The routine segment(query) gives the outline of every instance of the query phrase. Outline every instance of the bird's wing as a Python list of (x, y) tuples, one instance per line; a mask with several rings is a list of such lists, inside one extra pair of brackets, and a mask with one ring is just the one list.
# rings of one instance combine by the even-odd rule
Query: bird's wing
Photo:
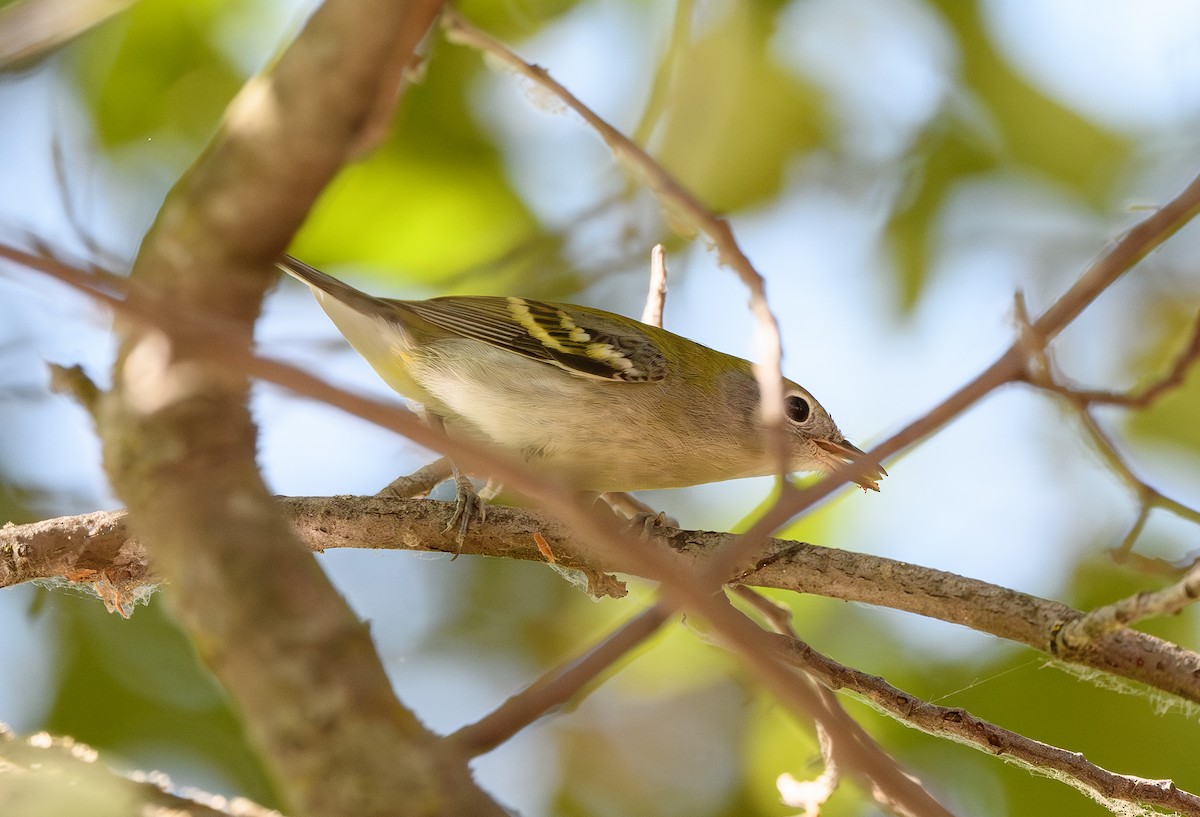
[(625, 382), (645, 382), (661, 380), (667, 375), (668, 363), (654, 337), (633, 321), (593, 310), (514, 297), (449, 296), (420, 301), (404, 301), (403, 308), (450, 334), (483, 342), (554, 365), (576, 375)]

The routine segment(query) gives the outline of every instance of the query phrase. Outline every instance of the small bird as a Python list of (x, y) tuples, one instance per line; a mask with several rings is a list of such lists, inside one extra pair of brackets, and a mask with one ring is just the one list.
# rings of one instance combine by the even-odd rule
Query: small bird
[[(620, 315), (588, 307), (500, 296), (451, 296), (420, 300), (398, 300), (373, 297), (292, 257), (284, 256), (277, 267), (306, 284), (348, 342), (396, 392), (421, 404), (430, 420), (441, 425), (452, 436), (483, 441), (557, 474), (576, 490), (598, 492), (619, 492), (680, 487), (776, 473), (776, 460), (766, 445), (760, 414), (758, 385), (750, 363), (664, 330)], [(794, 382), (784, 381), (786, 460), (789, 471), (828, 470), (865, 454), (845, 438), (827, 412), (809, 392)], [(462, 495), (471, 485), (455, 471), (459, 500), (460, 542), (476, 500)], [(865, 489), (878, 490), (877, 481), (887, 473), (874, 467), (856, 481)]]

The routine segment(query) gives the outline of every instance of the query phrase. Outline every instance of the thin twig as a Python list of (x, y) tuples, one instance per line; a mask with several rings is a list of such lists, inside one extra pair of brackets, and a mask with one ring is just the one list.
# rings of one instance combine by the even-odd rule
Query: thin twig
[(662, 328), (667, 290), (667, 279), (668, 275), (665, 258), (665, 253), (662, 244), (657, 244), (652, 248), (651, 259), (651, 270), (648, 293), (641, 320), (648, 325)]
[(1088, 761), (1080, 754), (1045, 744), (982, 720), (960, 708), (943, 707), (926, 702), (889, 684), (882, 679), (840, 664), (800, 641), (786, 636), (774, 636), (776, 647), (796, 667), (802, 669), (831, 689), (846, 689), (898, 721), (928, 734), (952, 740), (995, 756), (1000, 756), (1027, 769), (1059, 779), (1105, 805), (1113, 801), (1171, 809), (1176, 813), (1193, 817), (1200, 815), (1200, 796), (1178, 789), (1170, 780), (1152, 780), (1111, 772)]
[(776, 633), (796, 638), (798, 637), (792, 623), (792, 611), (788, 606), (774, 601), (752, 587), (745, 585), (735, 585), (730, 588), (734, 595), (746, 602), (765, 620)]
[[(846, 713), (831, 691), (805, 672), (797, 672), (779, 663), (773, 635), (767, 633), (731, 604), (722, 593), (719, 598), (733, 619), (715, 633), (718, 642), (727, 650), (732, 646), (727, 634), (737, 626), (741, 637), (762, 645), (762, 652), (754, 651), (754, 668), (761, 678), (769, 674), (778, 678), (775, 694), (787, 700), (780, 692), (782, 688), (794, 700), (803, 701), (803, 707), (811, 716), (817, 729), (829, 740), (836, 768), (855, 772), (871, 783), (871, 796), (894, 813), (919, 817), (950, 814), (915, 778), (904, 771), (895, 760)], [(795, 639), (783, 635), (789, 642)]]
[[(811, 674), (832, 697), (833, 690), (846, 688), (892, 718), (924, 732), (1010, 759), (1040, 774), (1055, 772), (1054, 776), (1099, 801), (1111, 800), (1174, 808), (1181, 814), (1200, 815), (1200, 798), (1176, 788), (1170, 781), (1152, 781), (1110, 772), (1085, 760), (1080, 754), (1050, 746), (975, 717), (962, 709), (936, 706), (892, 686), (882, 679), (846, 666), (821, 653), (797, 637), (791, 622), (791, 610), (748, 587), (737, 587), (736, 595), (749, 603), (781, 636), (780, 643), (793, 664)], [(1101, 626), (1089, 628), (1088, 621), (1107, 607), (1072, 622), (1083, 630), (1064, 628), (1059, 635), (1066, 641), (1086, 630), (1089, 642), (1130, 622), (1137, 613), (1168, 614), (1195, 600), (1200, 583), (1200, 567), (1188, 582), (1141, 600), (1146, 605), (1134, 611), (1129, 605), (1102, 615), (1094, 621)], [(820, 796), (823, 786), (797, 782), (795, 790), (813, 798)], [(1105, 623), (1122, 616), (1129, 616), (1114, 627), (1104, 627)], [(829, 784), (823, 775), (818, 784)], [(1081, 647), (1084, 643), (1072, 643), (1071, 647)]]
[(1068, 622), (1056, 634), (1060, 644), (1070, 648), (1078, 648), (1099, 638), (1149, 617), (1175, 615), (1200, 598), (1200, 565), (1196, 565), (1179, 581), (1159, 591), (1138, 593), (1111, 604), (1094, 609), (1081, 618)]
[[(1200, 311), (1192, 322), (1191, 333), (1187, 342), (1176, 356), (1170, 368), (1165, 374), (1135, 390), (1123, 392), (1069, 388), (1070, 394), (1088, 404), (1105, 404), (1137, 409), (1146, 409), (1167, 393), (1183, 384), (1191, 368), (1200, 358)], [(1056, 383), (1052, 387), (1068, 388)]]
[[(1142, 532), (1152, 510), (1162, 509), (1200, 526), (1200, 511), (1165, 495), (1138, 475), (1119, 450), (1115, 442), (1102, 427), (1092, 411), (1092, 404), (1096, 402), (1143, 409), (1172, 389), (1182, 384), (1189, 369), (1200, 355), (1200, 313), (1193, 328), (1189, 342), (1175, 359), (1168, 372), (1139, 391), (1127, 393), (1079, 390), (1064, 383), (1050, 355), (1046, 338), (1038, 333), (1029, 321), (1023, 297), (1018, 293), (1014, 303), (1020, 342), (1027, 356), (1027, 363), (1021, 379), (1061, 398), (1075, 414), (1109, 468), (1130, 488), (1139, 503), (1138, 516), (1118, 547), (1111, 551), (1115, 561), (1121, 562), (1130, 558), (1134, 544)], [(1177, 565), (1158, 559), (1139, 557), (1142, 566), (1152, 568), (1154, 572), (1176, 575), (1189, 569), (1193, 562)]]
[(547, 713), (573, 699), (586, 687), (607, 671), (631, 650), (659, 629), (671, 614), (670, 608), (657, 604), (648, 608), (577, 658), (553, 668), (523, 691), (511, 697), (485, 717), (452, 733), (448, 738), (456, 742), (465, 756), (472, 757), (492, 750)]
[(440, 457), (410, 474), (398, 477), (378, 492), (378, 496), (389, 496), (401, 498), (414, 498), (427, 496), (433, 488), (450, 477), (452, 470), (451, 460), (447, 457)]
[[(814, 780), (799, 780), (789, 773), (780, 774), (775, 782), (782, 800), (787, 806), (802, 808), (802, 815), (817, 814), (839, 786), (841, 778), (835, 743), (819, 722), (815, 726), (824, 767), (822, 773)], [(739, 585), (732, 588), (733, 594), (748, 603), (777, 634), (799, 641), (792, 623), (792, 610), (785, 605), (772, 600), (762, 593), (750, 587)], [(819, 686), (827, 711), (851, 722), (856, 732), (861, 732), (861, 726), (848, 715), (827, 686)], [(873, 747), (883, 751), (873, 740), (867, 737)]]

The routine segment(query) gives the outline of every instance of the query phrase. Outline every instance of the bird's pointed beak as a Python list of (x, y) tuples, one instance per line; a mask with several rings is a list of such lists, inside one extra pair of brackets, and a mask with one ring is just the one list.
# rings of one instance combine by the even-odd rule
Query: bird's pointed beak
[[(836, 442), (828, 440), (813, 440), (819, 447), (844, 462), (852, 462), (866, 456), (866, 453), (845, 439)], [(882, 466), (872, 465), (872, 467), (854, 480), (859, 485), (865, 490), (879, 491), (878, 480), (888, 475)]]

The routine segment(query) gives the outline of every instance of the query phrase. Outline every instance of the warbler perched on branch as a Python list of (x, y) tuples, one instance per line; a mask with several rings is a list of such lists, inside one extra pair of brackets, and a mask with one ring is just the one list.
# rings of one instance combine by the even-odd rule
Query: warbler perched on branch
[[(777, 472), (777, 455), (769, 449), (762, 425), (759, 389), (750, 362), (714, 350), (663, 329), (599, 309), (513, 297), (453, 296), (419, 300), (398, 300), (373, 297), (287, 255), (278, 268), (307, 284), (325, 311), (350, 344), (395, 391), (421, 404), (432, 422), (441, 423), (451, 436), (482, 440), (534, 464), (547, 467), (580, 491), (617, 492), (681, 487)], [(828, 413), (809, 392), (794, 382), (784, 381), (785, 460), (788, 471), (830, 470), (865, 453), (845, 439)], [(480, 508), (468, 481), (455, 469), (459, 505), (453, 523), (460, 522), (460, 541), (472, 512)], [(875, 490), (884, 470), (873, 467), (856, 481), (864, 488)]]

